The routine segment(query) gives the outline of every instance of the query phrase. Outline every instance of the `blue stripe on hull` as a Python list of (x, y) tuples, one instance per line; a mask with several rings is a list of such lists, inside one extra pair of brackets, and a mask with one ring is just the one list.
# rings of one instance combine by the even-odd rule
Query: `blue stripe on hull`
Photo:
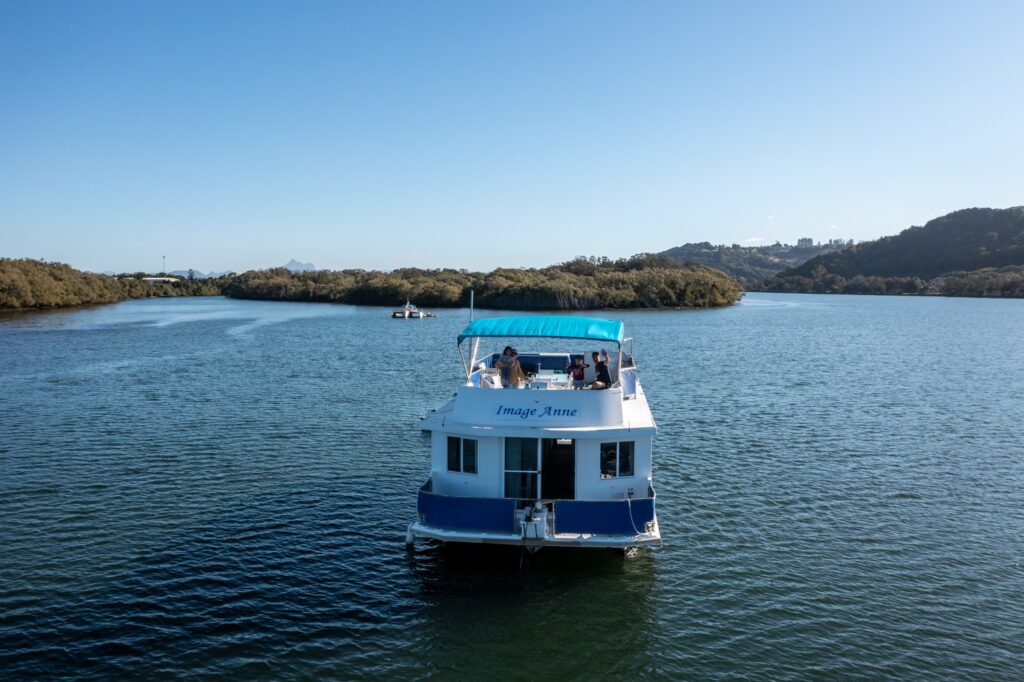
[(655, 507), (653, 498), (627, 501), (572, 501), (568, 500), (555, 502), (555, 533), (567, 533), (627, 536), (644, 533), (646, 524), (654, 519)]
[(433, 527), (451, 530), (495, 532), (500, 533), (517, 533), (515, 513), (515, 501), (511, 499), (462, 497), (436, 495), (431, 492), (433, 482), (429, 481), (420, 489), (418, 500), (418, 510), (424, 523)]
[[(418, 510), (423, 524), (434, 528), (456, 531), (494, 533), (516, 535), (521, 533), (516, 517), (515, 503), (514, 499), (464, 497), (440, 495), (432, 493), (432, 481), (428, 481), (419, 491)], [(559, 534), (577, 534), (615, 536), (633, 536), (647, 533), (646, 524), (655, 519), (655, 498), (636, 499), (636, 500), (594, 501), (560, 500), (554, 502), (554, 533)]]

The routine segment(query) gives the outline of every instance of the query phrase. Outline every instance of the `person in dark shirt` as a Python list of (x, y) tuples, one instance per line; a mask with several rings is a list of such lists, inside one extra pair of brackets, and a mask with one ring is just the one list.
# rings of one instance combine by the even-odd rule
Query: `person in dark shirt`
[(585, 369), (591, 365), (583, 363), (583, 356), (578, 355), (573, 357), (573, 363), (569, 365), (565, 368), (567, 372), (571, 372), (572, 376), (572, 384), (574, 389), (581, 389), (586, 386), (585, 375)]
[(598, 352), (592, 352), (592, 359), (594, 363), (596, 375), (595, 380), (590, 383), (590, 389), (608, 389), (612, 384), (607, 364), (601, 357)]

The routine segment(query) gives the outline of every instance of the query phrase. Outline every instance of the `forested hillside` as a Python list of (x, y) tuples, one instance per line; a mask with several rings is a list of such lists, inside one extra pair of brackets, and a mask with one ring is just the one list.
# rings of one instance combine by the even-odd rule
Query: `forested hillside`
[(1024, 282), (1024, 206), (1005, 209), (972, 208), (954, 212), (931, 221), (922, 227), (911, 227), (897, 235), (859, 244), (833, 253), (818, 256), (797, 267), (785, 271), (767, 280), (764, 287), (769, 291), (843, 293), (912, 293), (963, 296), (1021, 296)]
[(779, 243), (764, 246), (714, 245), (708, 242), (689, 243), (663, 251), (659, 255), (669, 258), (681, 265), (701, 265), (718, 269), (737, 278), (745, 288), (758, 288), (764, 280), (787, 269), (795, 267), (820, 254), (834, 251), (837, 247), (826, 244), (803, 247), (792, 246)]

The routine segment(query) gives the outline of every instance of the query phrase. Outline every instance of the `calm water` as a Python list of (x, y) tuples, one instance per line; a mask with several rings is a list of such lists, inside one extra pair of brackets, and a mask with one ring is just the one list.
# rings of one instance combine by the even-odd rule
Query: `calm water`
[(429, 464), (417, 418), (449, 396), (460, 374), (454, 337), (469, 318), (465, 311), (442, 311), (436, 320), (392, 322), (384, 309), (203, 299), (136, 301), (88, 310), (0, 317), (0, 677), (467, 678), (591, 679), (594, 675), (674, 679), (805, 678), (1005, 679), (1024, 675), (1024, 301), (749, 295), (740, 306), (720, 311), (622, 313), (660, 429), (654, 467), (664, 545), (634, 557), (546, 549), (521, 566), (518, 550), (444, 550), (422, 542), (410, 553), (401, 543)]

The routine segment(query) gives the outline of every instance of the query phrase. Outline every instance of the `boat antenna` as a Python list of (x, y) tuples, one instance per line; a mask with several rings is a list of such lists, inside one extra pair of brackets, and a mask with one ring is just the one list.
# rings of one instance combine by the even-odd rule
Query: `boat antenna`
[(472, 322), (474, 318), (474, 300), (475, 296), (473, 288), (470, 291), (470, 322)]

